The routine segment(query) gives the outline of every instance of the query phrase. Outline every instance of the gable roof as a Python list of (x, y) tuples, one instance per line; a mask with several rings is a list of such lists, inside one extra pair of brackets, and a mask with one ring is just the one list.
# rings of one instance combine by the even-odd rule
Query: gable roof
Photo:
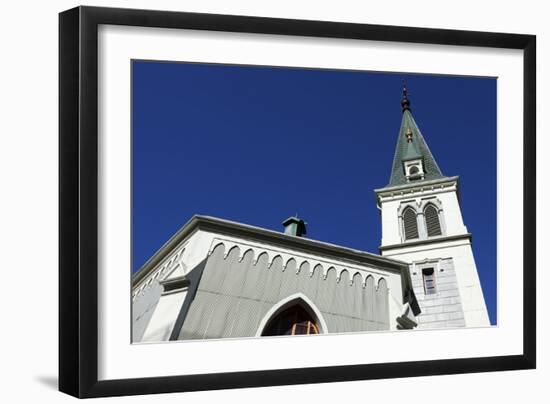
[(406, 262), (376, 254), (312, 239), (285, 234), (281, 232), (210, 216), (195, 215), (178, 230), (132, 277), (132, 282), (135, 286), (178, 245), (193, 234), (197, 229), (219, 234), (242, 237), (248, 239), (294, 249), (298, 251), (308, 252), (329, 257), (344, 259), (399, 272), (409, 269)]

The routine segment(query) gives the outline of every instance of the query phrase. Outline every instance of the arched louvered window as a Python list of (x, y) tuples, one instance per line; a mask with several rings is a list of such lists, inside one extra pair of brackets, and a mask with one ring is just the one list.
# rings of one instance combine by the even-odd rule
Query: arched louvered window
[(430, 203), (424, 210), (424, 215), (426, 224), (426, 228), (428, 237), (437, 236), (442, 235), (441, 227), (439, 218), (439, 214), (437, 208)]
[(419, 237), (417, 221), (416, 217), (416, 213), (414, 209), (408, 206), (403, 213), (403, 219), (405, 238), (407, 240), (411, 239), (415, 239)]

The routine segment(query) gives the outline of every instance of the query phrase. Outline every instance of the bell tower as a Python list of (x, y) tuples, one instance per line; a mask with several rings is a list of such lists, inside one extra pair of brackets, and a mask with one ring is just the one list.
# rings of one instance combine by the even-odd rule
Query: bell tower
[(471, 245), (471, 235), (463, 221), (459, 199), (459, 176), (448, 177), (443, 175), (413, 117), (407, 89), (404, 84), (401, 101), (402, 117), (389, 183), (385, 187), (375, 190), (378, 206), (381, 210), (382, 236), (380, 251), (382, 255), (408, 262), (414, 289), (422, 312), (418, 317), (419, 328), (472, 327), (490, 325), (484, 298)]

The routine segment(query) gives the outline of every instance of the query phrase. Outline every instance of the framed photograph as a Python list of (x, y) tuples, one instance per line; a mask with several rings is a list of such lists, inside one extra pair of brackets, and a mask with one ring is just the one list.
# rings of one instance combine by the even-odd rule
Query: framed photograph
[(79, 7), (59, 14), (60, 146), (59, 390), (81, 398), (524, 369), (535, 368), (536, 236), (535, 199), (535, 82), (536, 38), (527, 35), (159, 11)]

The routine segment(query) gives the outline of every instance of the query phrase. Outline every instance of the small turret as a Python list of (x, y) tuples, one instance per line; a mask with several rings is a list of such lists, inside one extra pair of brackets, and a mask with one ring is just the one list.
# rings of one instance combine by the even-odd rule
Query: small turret
[(284, 229), (284, 233), (290, 235), (301, 237), (306, 234), (306, 222), (295, 215), (288, 218), (282, 222)]

